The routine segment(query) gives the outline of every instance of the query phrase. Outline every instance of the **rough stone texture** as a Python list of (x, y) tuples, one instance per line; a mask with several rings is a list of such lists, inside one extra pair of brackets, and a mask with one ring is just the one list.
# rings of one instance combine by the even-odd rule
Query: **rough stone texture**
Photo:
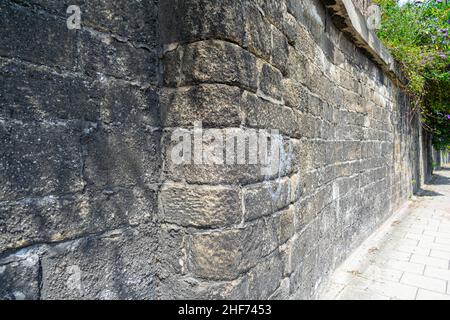
[[(152, 299), (156, 297), (159, 226), (156, 222), (158, 214), (158, 193), (161, 170), (161, 127), (158, 90), (159, 64), (158, 57), (159, 47), (157, 21), (158, 1), (83, 1), (38, 0), (8, 1), (0, 3), (0, 87), (0, 177), (0, 299)], [(68, 4), (80, 5), (82, 14), (82, 30), (69, 30), (66, 26)]]
[(203, 127), (228, 127), (239, 126), (243, 120), (240, 104), (242, 92), (241, 88), (220, 84), (203, 84), (198, 86), (184, 87), (175, 89), (169, 88), (164, 88), (160, 97), (162, 120), (166, 127), (186, 127), (193, 126), (196, 121), (202, 121)]
[[(60, 20), (56, 17), (43, 14), (35, 14), (26, 8), (18, 5), (12, 4), (8, 1), (3, 1), (0, 5), (0, 15), (2, 35), (0, 45), (0, 54), (2, 57), (17, 58), (37, 64), (43, 64), (49, 66), (73, 70), (76, 68), (77, 52), (77, 38), (75, 32), (60, 26), (64, 26), (64, 21)], [(51, 37), (47, 36), (51, 33)]]
[[(411, 111), (411, 105), (389, 55), (370, 34), (350, 34), (349, 25), (358, 30), (364, 22), (356, 12), (357, 20), (347, 19), (345, 24), (339, 24), (336, 18), (343, 10), (330, 10), (331, 1), (235, 1), (232, 7), (228, 1), (207, 1), (196, 0), (187, 2), (167, 1), (164, 10), (174, 10), (181, 24), (161, 23), (164, 66), (163, 117), (170, 128), (163, 135), (164, 178), (182, 186), (186, 200), (179, 204), (173, 198), (174, 191), (163, 193), (162, 206), (171, 210), (161, 212), (179, 233), (183, 229), (187, 236), (180, 249), (186, 260), (180, 270), (163, 281), (177, 285), (184, 298), (205, 281), (212, 286), (222, 280), (234, 289), (237, 282), (247, 282), (241, 292), (227, 291), (231, 297), (246, 298), (290, 298), (313, 299), (330, 274), (364, 238), (407, 200), (413, 190), (419, 188), (428, 152), (421, 142), (422, 133), (418, 115)], [(282, 167), (276, 175), (261, 174), (261, 165), (230, 165), (200, 166), (192, 163), (177, 165), (169, 158), (174, 146), (169, 137), (175, 128), (182, 128), (187, 134), (194, 123), (203, 118), (207, 127), (223, 133), (230, 127), (237, 132), (246, 132), (250, 129), (278, 129), (283, 139), (281, 154)], [(221, 188), (235, 188), (237, 184), (241, 189), (243, 219), (240, 225), (229, 224), (230, 228), (212, 225), (217, 218), (224, 220), (222, 209), (216, 209), (218, 215), (208, 221), (199, 221), (197, 205), (199, 194), (205, 194), (203, 217), (210, 217), (211, 195)], [(194, 221), (201, 224), (198, 232), (192, 229)], [(192, 276), (202, 283), (184, 282)], [(223, 209), (229, 211), (229, 202), (225, 199)], [(253, 17), (249, 22), (245, 17), (249, 12)], [(209, 185), (211, 189), (206, 195), (204, 190)]]
[(163, 219), (167, 222), (184, 226), (207, 227), (216, 227), (225, 226), (240, 222), (242, 219), (240, 194), (239, 190), (229, 187), (216, 187), (206, 186), (202, 188), (199, 186), (187, 186), (180, 184), (167, 184), (161, 188), (161, 198), (163, 205), (162, 211)]
[(0, 283), (2, 284), (0, 288), (0, 300), (35, 300), (40, 298), (40, 290), (39, 275), (41, 271), (41, 267), (38, 255), (30, 252), (18, 252), (15, 256), (6, 258), (1, 262), (0, 271)]
[(42, 256), (42, 299), (151, 299), (155, 298), (156, 276), (156, 257), (157, 231), (154, 226), (150, 225), (145, 227), (140, 227), (133, 230), (121, 230), (104, 234), (100, 237), (89, 237), (85, 239), (54, 246)]
[[(400, 76), (387, 51), (365, 30), (363, 17), (348, 0), (194, 0), (186, 1), (74, 0), (82, 9), (82, 30), (72, 32), (65, 27), (67, 0), (5, 0), (0, 5), (0, 167), (0, 299), (287, 299), (313, 299), (330, 274), (370, 233), (406, 201), (432, 173), (430, 136), (420, 128), (419, 115), (413, 112)], [(278, 130), (275, 136), (262, 136), (270, 146), (280, 145), (280, 166), (276, 172), (265, 171), (261, 163), (218, 162), (214, 164), (176, 163), (171, 156), (177, 142), (171, 139), (174, 132), (188, 133), (199, 122), (215, 136), (242, 137), (249, 145), (256, 130)], [(212, 149), (214, 138), (200, 142), (206, 153)]]

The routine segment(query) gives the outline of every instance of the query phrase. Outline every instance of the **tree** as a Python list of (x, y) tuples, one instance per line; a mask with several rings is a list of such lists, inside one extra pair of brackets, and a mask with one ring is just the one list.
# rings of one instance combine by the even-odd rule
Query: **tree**
[(450, 3), (445, 0), (429, 0), (401, 5), (395, 0), (373, 0), (381, 7), (383, 15), (381, 27), (377, 35), (391, 51), (393, 55), (400, 63), (403, 71), (409, 80), (408, 87), (411, 94), (415, 96), (418, 105), (421, 109), (423, 127), (432, 133), (434, 146), (438, 149), (447, 149), (450, 145), (450, 39), (449, 35), (450, 21)]

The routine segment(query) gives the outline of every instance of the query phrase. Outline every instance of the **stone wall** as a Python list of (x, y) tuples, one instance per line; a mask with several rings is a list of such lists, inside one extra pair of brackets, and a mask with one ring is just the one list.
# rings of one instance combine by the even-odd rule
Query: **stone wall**
[[(159, 229), (155, 225), (155, 217), (158, 211), (157, 196), (161, 170), (160, 138), (162, 131), (159, 117), (158, 94), (159, 63), (158, 54), (157, 1), (49, 0), (33, 0), (13, 1), (6, 0), (0, 2), (0, 157), (0, 298), (54, 299), (69, 298), (155, 298), (157, 240)], [(66, 9), (72, 4), (81, 6), (83, 29), (68, 30)]]
[[(206, 296), (246, 298), (315, 298), (319, 288), (331, 271), (345, 259), (352, 250), (395, 210), (404, 204), (418, 184), (419, 137), (421, 133), (418, 116), (412, 109), (407, 96), (363, 50), (336, 28), (321, 1), (191, 1), (188, 5), (169, 0), (168, 8), (180, 13), (177, 25), (162, 26), (163, 33), (165, 77), (161, 106), (176, 114), (164, 125), (169, 132), (174, 127), (188, 127), (201, 120), (212, 128), (234, 127), (238, 130), (279, 128), (283, 136), (287, 163), (275, 177), (247, 173), (253, 168), (237, 167), (190, 167), (181, 169), (165, 165), (163, 191), (161, 195), (163, 219), (169, 219), (182, 238), (179, 250), (182, 268), (169, 276), (171, 285), (165, 292), (169, 296), (182, 297), (197, 287), (206, 291)], [(224, 214), (234, 213), (239, 216), (234, 219), (223, 216), (219, 225), (202, 218), (216, 214), (218, 204), (213, 203), (189, 221), (182, 221), (206, 196), (209, 202), (216, 197), (224, 207)], [(164, 210), (179, 201), (175, 210)], [(179, 192), (188, 196), (181, 198), (173, 196)], [(195, 97), (188, 103), (181, 97)], [(197, 292), (186, 295), (198, 296)]]
[[(128, 298), (165, 299), (183, 298), (314, 299), (331, 273), (373, 230), (403, 204), (423, 180), (424, 162), (429, 152), (420, 144), (423, 135), (417, 114), (403, 89), (382, 48), (367, 48), (344, 28), (333, 10), (325, 10), (335, 1), (303, 0), (69, 1), (81, 5), (83, 28), (77, 32), (65, 29), (67, 1), (47, 0), (7, 1), (1, 3), (0, 54), (2, 85), (0, 124), (2, 136), (0, 214), (0, 297), (40, 299), (69, 298)], [(281, 165), (276, 172), (266, 173), (258, 163), (179, 164), (173, 160), (177, 132), (195, 133), (199, 123), (211, 134), (247, 136), (260, 129), (278, 130), (277, 138), (269, 136), (269, 144), (281, 146)], [(203, 151), (212, 146), (214, 137), (202, 140)]]

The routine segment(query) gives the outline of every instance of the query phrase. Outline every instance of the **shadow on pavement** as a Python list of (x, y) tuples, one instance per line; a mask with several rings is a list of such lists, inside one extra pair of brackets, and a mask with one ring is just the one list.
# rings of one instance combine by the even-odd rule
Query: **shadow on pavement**
[(422, 189), (420, 189), (416, 192), (416, 196), (419, 197), (430, 197), (439, 196), (443, 196), (445, 195), (434, 191)]
[(438, 174), (439, 173), (435, 173), (433, 176), (433, 177), (429, 183), (427, 184), (432, 185), (450, 185), (450, 177)]
[[(445, 175), (440, 175), (439, 172), (446, 171), (450, 171), (450, 167), (444, 167), (434, 173), (432, 179), (426, 184), (431, 186), (446, 185), (450, 185), (450, 177), (449, 177)], [(435, 191), (423, 189), (421, 188), (416, 192), (416, 196), (421, 197), (443, 196), (446, 196), (443, 194)]]

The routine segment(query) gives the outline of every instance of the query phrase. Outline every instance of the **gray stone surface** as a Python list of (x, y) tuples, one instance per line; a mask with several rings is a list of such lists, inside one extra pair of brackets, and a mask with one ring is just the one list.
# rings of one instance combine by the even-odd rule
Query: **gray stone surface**
[(84, 167), (85, 179), (88, 184), (100, 188), (104, 188), (112, 186), (118, 186), (127, 187), (136, 185), (145, 188), (150, 184), (158, 182), (158, 173), (160, 169), (160, 132), (151, 127), (136, 128), (101, 127), (82, 136), (82, 143), (84, 154)]
[(257, 78), (258, 74), (255, 70), (257, 61), (254, 55), (234, 44), (228, 42), (213, 40), (192, 43), (186, 46), (183, 55), (183, 59), (181, 65), (181, 72), (183, 76), (180, 84), (205, 83), (222, 83), (240, 86), (251, 91), (256, 91), (257, 87)]
[[(45, 14), (36, 14), (31, 12), (24, 7), (14, 4), (9, 1), (3, 1), (0, 5), (1, 10), (0, 16), (2, 35), (0, 45), (0, 54), (2, 57), (17, 58), (32, 62), (36, 64), (42, 64), (54, 67), (72, 70), (76, 69), (77, 41), (77, 37), (75, 31), (69, 30), (66, 27), (65, 21)], [(53, 35), (48, 38), (48, 34)]]
[(35, 300), (40, 298), (40, 286), (41, 284), (39, 279), (41, 270), (41, 264), (39, 256), (35, 253), (31, 251), (23, 251), (0, 260), (0, 300)]
[(156, 259), (155, 254), (157, 243), (157, 238), (154, 226), (149, 225), (130, 230), (120, 230), (107, 233), (99, 237), (91, 237), (62, 244), (51, 247), (44, 255), (42, 259), (42, 299), (48, 299), (151, 299), (155, 297), (156, 275)]
[[(158, 54), (157, 1), (72, 1), (35, 0), (1, 1), (0, 86), (4, 89), (0, 95), (0, 184), (0, 299), (155, 299), (156, 293), (158, 258), (159, 226), (154, 222), (158, 215), (158, 187), (161, 169), (161, 127), (158, 90)], [(68, 4), (80, 5), (82, 14), (82, 31), (68, 30), (66, 26)]]
[(135, 1), (119, 0), (115, 1), (101, 0), (21, 0), (20, 3), (30, 7), (34, 11), (42, 10), (58, 17), (67, 17), (66, 11), (69, 5), (78, 5), (82, 13), (82, 25), (102, 32), (108, 31), (123, 37), (128, 38), (140, 43), (144, 43), (148, 45), (154, 45), (156, 41), (158, 29), (154, 27), (156, 23), (158, 10), (158, 1), (154, 0), (148, 1)]
[(241, 110), (241, 100), (242, 90), (238, 87), (219, 84), (203, 84), (190, 87), (184, 87), (175, 89), (169, 88), (165, 88), (161, 94), (160, 98), (162, 119), (164, 125), (168, 127), (188, 127), (193, 126), (195, 122), (201, 121), (204, 127), (238, 127), (244, 119)]
[(265, 182), (245, 187), (243, 191), (243, 200), (246, 220), (250, 221), (264, 216), (272, 214), (288, 206), (291, 201), (291, 182), (289, 178), (284, 178), (275, 181)]
[[(82, 9), (82, 30), (69, 32), (65, 23), (68, 0), (4, 0), (0, 7), (0, 172), (0, 299), (314, 299), (333, 270), (379, 225), (398, 209), (432, 173), (430, 136), (420, 128), (419, 116), (410, 110), (412, 103), (402, 89), (402, 80), (388, 54), (365, 28), (364, 18), (349, 1), (291, 0), (247, 0), (137, 1), (73, 0)], [(246, 135), (257, 130), (279, 130), (280, 169), (266, 174), (261, 163), (178, 164), (171, 156), (178, 141), (171, 138), (174, 132), (188, 133), (199, 121), (214, 134)], [(208, 152), (214, 140), (210, 137), (201, 143)]]
[(235, 188), (221, 186), (217, 187), (206, 186), (202, 188), (178, 184), (167, 184), (161, 188), (161, 196), (163, 220), (170, 223), (185, 226), (208, 227), (218, 227), (231, 225), (241, 222), (242, 218), (241, 199), (240, 190)]
[(82, 127), (78, 124), (62, 126), (36, 122), (23, 123), (12, 121), (1, 121), (0, 126), (0, 133), (2, 144), (2, 152), (0, 156), (0, 168), (4, 173), (1, 177), (1, 187), (0, 196), (3, 201), (29, 197), (44, 196), (56, 193), (62, 194), (80, 192), (84, 187), (84, 182), (81, 174), (83, 165), (79, 141), (81, 134)]
[[(137, 46), (132, 43), (110, 36), (110, 35), (89, 30), (90, 31), (82, 31), (80, 35), (80, 66), (83, 71), (93, 76), (98, 74), (110, 76), (120, 79), (138, 82), (145, 85), (150, 84), (154, 84), (157, 82), (156, 53), (151, 52), (146, 48)], [(135, 61), (141, 61), (146, 63), (140, 64)]]

